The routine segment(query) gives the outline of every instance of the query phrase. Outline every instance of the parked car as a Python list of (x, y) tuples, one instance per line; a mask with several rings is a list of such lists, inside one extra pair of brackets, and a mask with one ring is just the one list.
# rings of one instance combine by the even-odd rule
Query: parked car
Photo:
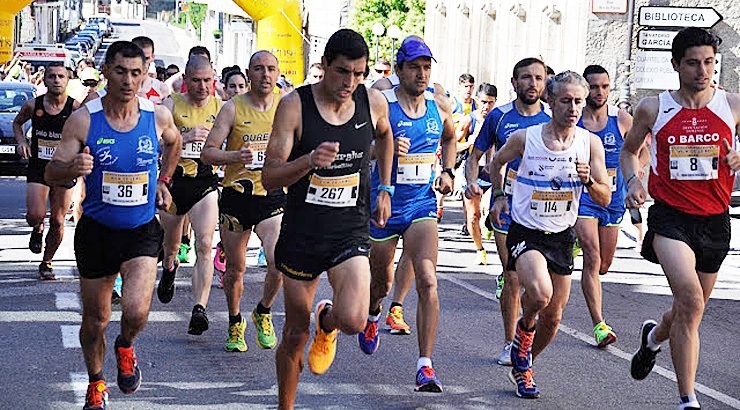
[(87, 19), (85, 27), (88, 25), (97, 25), (104, 31), (106, 36), (110, 36), (112, 32), (112, 27), (110, 19), (108, 15), (96, 15)]
[[(27, 166), (27, 161), (21, 158), (16, 151), (16, 143), (12, 127), (12, 123), (20, 109), (26, 101), (35, 97), (36, 90), (34, 86), (27, 83), (9, 82), (0, 82), (0, 175), (25, 175)], [(26, 136), (30, 141), (30, 120), (24, 126), (24, 131)]]

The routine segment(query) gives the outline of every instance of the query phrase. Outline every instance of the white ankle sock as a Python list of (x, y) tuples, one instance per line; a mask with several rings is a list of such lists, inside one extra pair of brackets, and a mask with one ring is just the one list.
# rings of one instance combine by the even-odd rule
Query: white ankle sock
[(650, 350), (655, 351), (656, 351), (661, 348), (661, 344), (656, 341), (655, 336), (655, 332), (657, 328), (657, 326), (656, 325), (649, 333), (647, 339), (647, 346)]
[(430, 358), (426, 357), (420, 357), (417, 362), (417, 371), (421, 369), (421, 368), (425, 366), (431, 368), (432, 366), (432, 362)]
[(695, 408), (700, 408), (700, 404), (699, 404), (695, 395), (696, 394), (691, 394), (686, 396), (682, 396), (680, 399), (680, 409), (683, 410), (688, 407)]

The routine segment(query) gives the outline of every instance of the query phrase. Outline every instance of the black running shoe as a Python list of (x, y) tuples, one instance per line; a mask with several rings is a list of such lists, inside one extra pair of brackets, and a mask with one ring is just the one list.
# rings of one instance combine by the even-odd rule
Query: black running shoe
[(55, 274), (53, 272), (52, 264), (49, 262), (43, 262), (39, 265), (38, 274), (38, 279), (43, 281), (52, 280), (56, 280)]
[(195, 305), (192, 311), (191, 319), (189, 325), (188, 334), (195, 335), (200, 335), (207, 330), (209, 326), (209, 321), (205, 309), (200, 305)]
[(40, 254), (42, 251), (42, 246), (43, 232), (38, 232), (32, 231), (29, 242), (29, 248), (33, 254)]
[(162, 273), (157, 289), (158, 298), (160, 302), (166, 304), (170, 302), (173, 298), (175, 291), (175, 281), (176, 273), (179, 267), (179, 263), (176, 258), (174, 261), (174, 267), (171, 271), (163, 266)]
[(631, 360), (631, 375), (635, 380), (644, 380), (652, 370), (655, 364), (657, 354), (661, 350), (653, 351), (648, 346), (648, 336), (651, 330), (657, 326), (657, 322), (653, 320), (647, 320), (642, 324), (641, 331), (641, 344), (639, 349), (634, 354)]
[(460, 235), (465, 236), (470, 236), (469, 230), (468, 229), (467, 224), (464, 224), (461, 229), (460, 234)]

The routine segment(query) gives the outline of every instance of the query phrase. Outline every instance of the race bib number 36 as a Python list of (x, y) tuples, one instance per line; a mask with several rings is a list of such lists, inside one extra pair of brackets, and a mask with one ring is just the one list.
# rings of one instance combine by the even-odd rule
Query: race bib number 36
[(60, 141), (54, 140), (48, 140), (38, 139), (38, 158), (45, 160), (51, 160), (56, 149)]
[(324, 177), (314, 174), (310, 178), (306, 199), (305, 201), (308, 203), (333, 207), (352, 207), (356, 206), (359, 190), (360, 177), (358, 172), (350, 175), (331, 177)]
[(709, 180), (718, 178), (718, 172), (720, 148), (718, 145), (676, 145), (670, 147), (670, 171), (671, 179), (684, 180)]
[(532, 192), (530, 208), (530, 214), (535, 218), (558, 218), (563, 217), (566, 213), (570, 211), (573, 204), (573, 191), (565, 191), (561, 192), (553, 191), (538, 191), (536, 190)]
[(517, 176), (517, 171), (513, 170), (514, 169), (509, 169), (507, 172), (504, 185), (504, 191), (506, 195), (511, 196), (513, 192), (513, 184), (516, 180)]
[(197, 141), (195, 142), (187, 143), (183, 145), (183, 150), (181, 154), (181, 158), (192, 159), (198, 159), (204, 146), (205, 142), (201, 141)]
[(265, 156), (266, 150), (268, 143), (267, 141), (257, 141), (253, 142), (250, 142), (250, 147), (253, 152), (252, 163), (247, 165), (248, 168), (253, 169), (261, 168), (264, 166)]
[(104, 203), (121, 206), (134, 206), (146, 204), (148, 200), (148, 189), (149, 177), (148, 172), (130, 173), (120, 173), (104, 171), (102, 185), (102, 199)]
[(435, 153), (420, 153), (418, 154), (408, 154), (398, 158), (398, 169), (396, 182), (399, 184), (428, 184), (432, 176), (432, 172), (435, 159)]

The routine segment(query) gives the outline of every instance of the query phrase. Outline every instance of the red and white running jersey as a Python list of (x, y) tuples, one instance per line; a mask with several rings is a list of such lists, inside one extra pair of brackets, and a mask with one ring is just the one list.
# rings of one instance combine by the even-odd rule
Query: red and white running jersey
[(728, 208), (735, 175), (723, 160), (727, 153), (721, 140), (727, 140), (734, 149), (736, 145), (736, 123), (724, 90), (716, 89), (713, 97), (705, 107), (698, 109), (685, 108), (675, 101), (668, 90), (659, 95), (659, 112), (652, 129), (653, 141), (651, 148), (651, 168), (648, 185), (649, 192), (652, 197), (682, 212), (694, 215), (713, 215), (725, 212)]
[(166, 85), (164, 83), (154, 78), (150, 78), (150, 82), (151, 86), (144, 94), (142, 89), (142, 96), (152, 102), (156, 105), (162, 104), (163, 100), (162, 96), (164, 95), (163, 89)]

